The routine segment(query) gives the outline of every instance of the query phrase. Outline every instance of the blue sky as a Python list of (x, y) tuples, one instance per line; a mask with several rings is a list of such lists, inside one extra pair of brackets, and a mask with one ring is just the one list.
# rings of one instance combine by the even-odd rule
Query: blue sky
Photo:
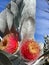
[[(36, 1), (36, 32), (35, 32), (35, 38), (38, 42), (44, 42), (44, 35), (46, 35), (49, 34), (49, 13), (46, 13), (49, 12), (49, 6), (47, 0), (38, 0)], [(46, 12), (46, 11), (48, 11)]]
[[(35, 40), (38, 42), (44, 42), (44, 35), (45, 35), (49, 34), (49, 13), (46, 12), (47, 10), (49, 12), (49, 6), (46, 0), (37, 0), (36, 5), (37, 3), (36, 8), (36, 27), (35, 36)], [(7, 4), (11, 1), (9, 0), (0, 0), (0, 12), (5, 9)]]
[(0, 0), (0, 12), (6, 8), (6, 5), (11, 1), (9, 0)]

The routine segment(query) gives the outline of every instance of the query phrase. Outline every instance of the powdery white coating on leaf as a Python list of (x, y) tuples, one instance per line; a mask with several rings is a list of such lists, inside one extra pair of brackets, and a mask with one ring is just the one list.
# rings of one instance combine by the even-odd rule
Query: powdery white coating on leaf
[(21, 37), (22, 39), (29, 38), (33, 38), (34, 39), (35, 26), (35, 22), (30, 20), (26, 21), (24, 21), (21, 29)]
[[(9, 31), (10, 30), (13, 24), (13, 20), (15, 16), (17, 16), (17, 13), (18, 13), (18, 7), (17, 6), (16, 3), (11, 1), (11, 11), (9, 10), (7, 8), (0, 13), (0, 31), (4, 33), (6, 28), (6, 25), (8, 25)], [(11, 13), (11, 12), (13, 12)], [(13, 13), (13, 14), (12, 14)]]
[(12, 1), (11, 2), (11, 10), (14, 15), (14, 17), (17, 16), (18, 12), (18, 7), (16, 3)]
[(5, 21), (6, 19), (6, 9), (4, 9), (0, 14), (0, 18), (4, 19)]
[(13, 18), (14, 18), (12, 13), (11, 12), (11, 11), (6, 8), (6, 9), (1, 12), (0, 15), (0, 31), (4, 33), (6, 28), (6, 25), (8, 25), (9, 31), (11, 29), (13, 22)]
[(5, 31), (6, 25), (6, 21), (4, 19), (0, 18), (0, 31), (4, 33)]
[(7, 23), (9, 30), (10, 30), (13, 24), (14, 17), (10, 10), (8, 8), (6, 13), (7, 15)]
[(18, 4), (23, 0), (16, 0), (16, 4)]
[(6, 24), (6, 9), (0, 13), (0, 31), (4, 33), (5, 32)]
[(34, 18), (35, 18), (36, 6), (36, 0), (24, 0), (25, 5), (22, 12), (22, 16), (26, 17), (25, 16), (27, 17), (32, 16)]
[(22, 22), (23, 23), (21, 31), (21, 35), (22, 39), (27, 35), (28, 37), (33, 38), (34, 38), (35, 28), (35, 20), (31, 22), (30, 20), (28, 21), (24, 21), (28, 19), (27, 18), (31, 17), (31, 18), (35, 19), (36, 7), (36, 0), (25, 0), (23, 1), (25, 5), (22, 11), (21, 15), (21, 17), (22, 15), (21, 20), (19, 24), (20, 29), (21, 27)]

